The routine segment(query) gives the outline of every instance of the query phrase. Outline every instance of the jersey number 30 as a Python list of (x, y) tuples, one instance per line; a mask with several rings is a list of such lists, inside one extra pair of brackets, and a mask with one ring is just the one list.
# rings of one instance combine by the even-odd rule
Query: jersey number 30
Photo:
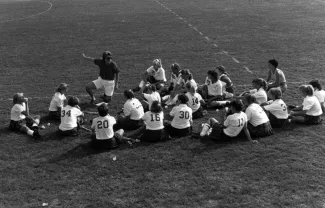
[(189, 119), (190, 116), (188, 111), (183, 112), (185, 111), (180, 111), (180, 116), (179, 117), (180, 119), (184, 119), (185, 117), (185, 119)]

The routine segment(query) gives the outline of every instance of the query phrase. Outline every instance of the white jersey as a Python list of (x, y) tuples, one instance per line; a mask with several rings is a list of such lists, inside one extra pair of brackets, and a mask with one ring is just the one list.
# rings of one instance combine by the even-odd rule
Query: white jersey
[(303, 105), (303, 110), (307, 110), (306, 115), (315, 116), (320, 116), (322, 113), (322, 111), (320, 103), (318, 99), (314, 96), (307, 96), (304, 98)]
[(116, 124), (116, 119), (113, 117), (109, 115), (108, 115), (104, 117), (98, 117), (94, 119), (93, 119), (91, 128), (95, 130), (96, 138), (98, 140), (102, 140), (109, 139), (113, 138), (114, 134), (113, 125)]
[(193, 113), (197, 111), (200, 107), (201, 105), (200, 101), (202, 101), (203, 100), (200, 94), (199, 93), (195, 93), (193, 96), (190, 92), (187, 92), (186, 95), (188, 97), (189, 101), (187, 102), (188, 106), (192, 109)]
[(239, 112), (241, 113), (235, 113), (231, 115), (228, 116), (224, 122), (224, 126), (227, 127), (223, 130), (225, 134), (231, 137), (236, 137), (242, 130), (244, 126), (247, 122), (247, 117), (245, 113), (243, 112)]
[(150, 67), (146, 70), (150, 76), (152, 76), (158, 81), (164, 81), (166, 82), (167, 80), (165, 75), (165, 71), (162, 67), (158, 68), (157, 72), (152, 65), (151, 67)]
[(11, 112), (11, 120), (15, 121), (19, 121), (25, 119), (26, 117), (25, 115), (21, 114), (23, 111), (26, 111), (26, 104), (24, 103), (20, 104), (16, 104), (12, 107)]
[(314, 93), (314, 95), (319, 101), (323, 106), (324, 108), (325, 106), (325, 92), (324, 90), (320, 90), (319, 92), (319, 90), (315, 90)]
[(260, 105), (259, 105), (255, 103), (249, 105), (246, 110), (245, 112), (247, 116), (247, 120), (255, 127), (265, 123), (269, 121), (269, 120), (266, 114)]
[(171, 123), (171, 126), (178, 129), (183, 129), (191, 126), (190, 122), (192, 121), (192, 109), (185, 104), (181, 104), (179, 105), (174, 107), (170, 113), (171, 116), (173, 116), (173, 119)]
[(146, 129), (149, 130), (160, 130), (164, 128), (163, 119), (164, 121), (164, 113), (162, 112), (158, 113), (154, 113), (150, 111), (149, 111), (145, 113), (142, 119), (145, 123), (146, 125)]
[(288, 114), (287, 107), (283, 100), (281, 99), (276, 99), (278, 100), (274, 100), (271, 104), (264, 106), (264, 109), (268, 111), (273, 114), (276, 118), (281, 119), (286, 119), (288, 118)]
[(170, 83), (173, 83), (173, 86), (176, 86), (177, 84), (181, 79), (181, 75), (180, 72), (178, 76), (173, 73), (171, 75)]
[(59, 127), (60, 130), (65, 131), (70, 130), (77, 127), (77, 118), (78, 116), (82, 116), (83, 114), (78, 108), (67, 105), (61, 109), (61, 123)]
[(265, 90), (262, 87), (258, 90), (254, 89), (249, 91), (251, 92), (250, 93), (255, 97), (258, 104), (263, 104), (261, 103), (267, 102), (267, 94)]
[(223, 95), (223, 85), (221, 81), (219, 79), (217, 82), (213, 83), (212, 82), (208, 77), (206, 77), (205, 84), (207, 85), (208, 91), (208, 95), (213, 96), (219, 96)]
[(130, 119), (133, 120), (139, 120), (143, 117), (144, 113), (144, 111), (143, 107), (141, 103), (138, 99), (134, 98), (130, 99), (128, 99), (124, 105), (124, 115), (126, 116), (130, 116)]
[(193, 79), (185, 81), (183, 78), (181, 78), (178, 83), (178, 84), (184, 88), (186, 87), (184, 86), (188, 83), (191, 83), (194, 87), (196, 91), (198, 88), (196, 81)]
[(150, 94), (143, 93), (144, 97), (147, 99), (149, 106), (149, 111), (151, 108), (151, 106), (154, 101), (159, 101), (157, 102), (161, 103), (161, 98), (159, 93), (157, 92), (153, 92)]
[(60, 93), (61, 92), (56, 92), (52, 98), (49, 108), (49, 111), (58, 111), (58, 108), (62, 108), (64, 104), (64, 100), (66, 100), (66, 96), (65, 95)]

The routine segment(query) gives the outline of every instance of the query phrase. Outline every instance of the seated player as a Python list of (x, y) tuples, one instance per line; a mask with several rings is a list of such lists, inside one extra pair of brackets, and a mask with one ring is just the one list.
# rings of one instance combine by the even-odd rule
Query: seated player
[(208, 76), (206, 77), (205, 84), (202, 89), (202, 96), (204, 100), (206, 100), (208, 105), (212, 107), (216, 104), (212, 103), (214, 101), (219, 101), (224, 100), (223, 91), (223, 87), (222, 83), (219, 79), (219, 76), (217, 70), (210, 70), (207, 72)]
[(315, 96), (319, 101), (320, 102), (323, 114), (325, 113), (325, 92), (323, 89), (322, 91), (322, 86), (318, 80), (313, 80), (308, 83), (313, 86), (314, 90), (314, 94)]
[(269, 119), (266, 114), (262, 108), (259, 104), (257, 104), (255, 96), (250, 94), (246, 94), (248, 95), (245, 95), (243, 100), (245, 107), (246, 105), (246, 110), (245, 112), (247, 116), (248, 124), (248, 129), (252, 137), (265, 137), (273, 134), (273, 130), (269, 121)]
[(9, 127), (11, 131), (21, 132), (33, 137), (35, 139), (40, 139), (41, 137), (38, 130), (38, 126), (40, 122), (40, 116), (35, 116), (35, 118), (31, 117), (29, 114), (28, 98), (24, 97), (23, 93), (16, 93), (13, 97), (13, 106), (11, 110), (11, 119)]
[(276, 88), (278, 87), (280, 88), (282, 93), (285, 93), (287, 86), (285, 76), (282, 70), (278, 69), (278, 61), (274, 59), (268, 61), (268, 65), (269, 69), (267, 81), (268, 82), (270, 81), (273, 75), (275, 75), (275, 82), (271, 83), (269, 83), (267, 90), (267, 91), (272, 88)]
[(142, 90), (143, 92), (144, 87), (148, 84), (150, 84), (155, 85), (157, 90), (159, 90), (163, 87), (164, 87), (166, 81), (165, 71), (162, 66), (161, 61), (160, 59), (155, 59), (154, 61), (153, 59), (153, 64), (152, 66), (148, 68), (142, 76), (142, 80), (139, 85), (139, 86), (133, 89), (133, 92), (138, 92), (136, 91)]
[[(323, 121), (321, 120), (322, 110), (321, 105), (319, 101), (314, 95), (314, 90), (312, 86), (310, 85), (303, 85), (299, 87), (299, 91), (300, 93), (304, 98), (302, 105), (293, 109), (290, 113), (290, 117), (293, 117), (291, 121), (295, 123), (303, 123), (307, 125), (312, 125), (319, 124)], [(300, 120), (298, 117), (304, 117), (304, 120)]]
[(219, 78), (220, 80), (221, 81), (225, 83), (225, 91), (229, 93), (234, 94), (234, 91), (233, 84), (230, 78), (229, 79), (229, 75), (226, 71), (225, 67), (221, 65), (216, 67), (218, 74), (220, 74)]
[(78, 107), (79, 101), (78, 97), (72, 96), (68, 98), (68, 102), (67, 106), (63, 107), (61, 110), (61, 123), (58, 130), (58, 134), (61, 136), (77, 136), (79, 132), (79, 127), (83, 120), (82, 117), (84, 116), (83, 112), (81, 112), (79, 105)]
[(288, 118), (288, 114), (287, 107), (283, 100), (281, 99), (282, 97), (281, 89), (279, 88), (271, 88), (268, 92), (269, 97), (271, 100), (265, 103), (261, 104), (262, 108), (265, 110), (268, 115), (271, 125), (274, 128), (282, 128), (286, 122)]
[(170, 112), (170, 116), (174, 117), (173, 118), (172, 122), (166, 125), (166, 131), (170, 137), (183, 137), (187, 136), (191, 134), (191, 129), (193, 121), (192, 120), (192, 110), (191, 108), (187, 106), (188, 98), (184, 93), (178, 95), (177, 106), (173, 107), (172, 111)]
[(151, 85), (151, 83), (149, 86), (144, 89), (146, 89), (146, 93), (143, 93), (143, 95), (145, 99), (142, 103), (144, 110), (147, 111), (151, 109), (152, 102), (157, 101), (160, 103), (161, 103), (161, 99), (160, 95), (157, 91), (155, 85)]
[[(174, 89), (181, 78), (181, 74), (180, 71), (181, 71), (180, 67), (178, 63), (175, 63), (171, 65), (171, 77), (170, 82), (168, 87), (166, 86), (165, 86), (159, 90), (159, 94), (160, 93), (162, 97), (170, 94)], [(167, 97), (166, 101), (168, 99)]]
[(205, 103), (200, 94), (196, 92), (195, 87), (192, 83), (189, 82), (185, 85), (187, 92), (185, 95), (188, 97), (188, 103), (187, 101), (188, 106), (192, 109), (192, 118), (195, 119), (201, 118), (207, 113), (206, 110), (203, 109), (202, 104), (204, 107)]
[(230, 102), (230, 109), (232, 113), (232, 114), (227, 116), (223, 124), (222, 124), (217, 120), (214, 118), (209, 118), (208, 123), (203, 125), (203, 128), (201, 132), (200, 136), (204, 136), (209, 132), (210, 132), (209, 137), (210, 138), (214, 140), (230, 140), (235, 138), (240, 137), (244, 134), (249, 141), (253, 141), (251, 138), (250, 134), (247, 127), (247, 122), (248, 122), (246, 114), (242, 112), (243, 106), (242, 102), (239, 100), (234, 100)]
[(144, 109), (140, 101), (134, 97), (134, 94), (132, 90), (125, 90), (124, 93), (125, 98), (127, 99), (124, 105), (123, 112), (119, 114), (116, 125), (114, 125), (114, 129), (134, 130), (137, 129), (142, 126), (143, 123), (141, 119), (143, 117), (144, 113)]
[[(196, 90), (198, 89), (197, 84), (193, 78), (193, 76), (189, 69), (184, 69), (180, 71), (181, 77), (178, 82), (174, 89), (170, 94), (170, 96), (168, 96), (168, 100), (167, 100), (166, 105), (175, 105), (177, 101), (177, 97), (176, 96), (181, 93), (186, 93), (186, 89), (185, 87), (186, 83), (190, 83), (194, 86)], [(166, 101), (164, 98), (162, 101), (162, 102)]]
[(147, 111), (142, 118), (145, 124), (145, 129), (144, 127), (142, 135), (140, 138), (141, 141), (152, 142), (156, 142), (161, 141), (165, 139), (164, 123), (164, 113), (160, 103), (157, 101), (153, 101), (152, 105), (151, 106), (150, 111)]
[(128, 142), (134, 142), (134, 140), (123, 136), (124, 132), (123, 128), (118, 130), (119, 131), (114, 132), (113, 130), (113, 126), (116, 122), (115, 118), (109, 115), (108, 112), (109, 111), (108, 106), (105, 102), (97, 108), (98, 110), (99, 117), (96, 118), (92, 120), (92, 124), (91, 128), (93, 133), (91, 137), (92, 140), (91, 145), (94, 149), (112, 149), (117, 148), (120, 144), (124, 144)]
[(257, 79), (253, 79), (252, 84), (252, 85), (254, 89), (249, 91), (250, 92), (245, 92), (240, 95), (237, 99), (242, 99), (243, 97), (244, 96), (248, 94), (254, 95), (254, 98), (255, 96), (257, 102), (259, 105), (263, 103), (267, 102), (267, 95), (266, 91), (267, 87), (267, 83), (264, 79), (260, 78), (255, 78)]
[(49, 109), (49, 118), (55, 120), (60, 120), (61, 118), (61, 109), (62, 109), (64, 105), (64, 101), (66, 100), (65, 92), (66, 94), (68, 86), (66, 83), (61, 83), (58, 87), (56, 91), (56, 92), (52, 98)]

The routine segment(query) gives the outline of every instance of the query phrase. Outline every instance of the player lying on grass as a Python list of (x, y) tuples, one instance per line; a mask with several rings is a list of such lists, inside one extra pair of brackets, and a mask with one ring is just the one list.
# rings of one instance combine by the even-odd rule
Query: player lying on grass
[(323, 89), (322, 91), (322, 86), (318, 80), (313, 80), (308, 83), (313, 86), (314, 90), (314, 94), (315, 96), (319, 101), (320, 102), (323, 114), (325, 113), (325, 92)]
[(66, 106), (61, 109), (61, 122), (58, 131), (58, 135), (63, 136), (77, 136), (79, 132), (79, 128), (83, 121), (83, 112), (81, 112), (79, 105), (78, 107), (79, 101), (78, 97), (72, 96), (68, 98), (68, 102)]
[(28, 98), (24, 97), (23, 93), (16, 93), (13, 97), (13, 106), (11, 110), (11, 119), (9, 127), (12, 131), (20, 132), (25, 133), (31, 136), (35, 139), (37, 139), (41, 138), (41, 137), (38, 130), (38, 126), (40, 122), (40, 116), (31, 117), (29, 114)]
[(162, 97), (170, 94), (174, 89), (179, 82), (181, 78), (181, 71), (180, 67), (178, 63), (175, 63), (171, 65), (171, 76), (169, 86), (165, 86), (159, 90), (159, 94), (160, 93)]
[(268, 96), (271, 100), (267, 102), (261, 104), (262, 107), (266, 112), (270, 121), (272, 128), (282, 128), (287, 121), (288, 117), (288, 114), (287, 107), (283, 100), (281, 99), (282, 97), (281, 89), (279, 88), (271, 88), (268, 92)]
[(205, 105), (206, 105), (200, 94), (196, 92), (195, 86), (191, 83), (189, 82), (185, 85), (187, 93), (185, 94), (188, 98), (188, 100), (187, 104), (192, 110), (192, 118), (195, 119), (201, 118), (208, 113), (207, 112), (207, 111), (203, 109), (202, 105), (206, 107)]
[(165, 140), (167, 137), (166, 133), (165, 135), (164, 122), (164, 113), (160, 103), (157, 101), (153, 101), (152, 105), (151, 106), (150, 111), (147, 111), (142, 118), (143, 122), (144, 120), (145, 126), (141, 131), (141, 136), (138, 138), (142, 141), (151, 142), (157, 142)]
[(252, 85), (254, 89), (247, 92), (242, 93), (239, 97), (235, 97), (238, 99), (242, 99), (245, 95), (249, 94), (253, 95), (256, 99), (257, 103), (260, 104), (267, 102), (267, 100), (268, 100), (266, 91), (267, 87), (267, 83), (264, 79), (260, 78), (255, 78), (257, 79), (253, 79), (252, 84)]
[(159, 101), (157, 102), (161, 103), (161, 99), (160, 95), (157, 91), (155, 85), (151, 85), (151, 84), (147, 87), (145, 87), (143, 94), (145, 100), (142, 103), (143, 107), (145, 112), (151, 109), (151, 106), (154, 101)]
[[(296, 123), (305, 123), (303, 124), (310, 125), (319, 124), (323, 121), (321, 120), (322, 110), (321, 105), (319, 101), (314, 95), (314, 90), (312, 86), (310, 85), (303, 85), (299, 87), (299, 92), (304, 99), (302, 105), (291, 110), (290, 115), (292, 118), (291, 122)], [(303, 120), (299, 119), (299, 117), (303, 117), (304, 119)]]
[(66, 83), (61, 83), (58, 87), (56, 91), (56, 92), (52, 98), (49, 109), (49, 118), (55, 120), (60, 120), (61, 118), (61, 109), (62, 109), (64, 105), (64, 101), (66, 100), (65, 92), (66, 94), (68, 86)]
[(272, 88), (280, 87), (283, 94), (284, 93), (286, 92), (287, 86), (285, 76), (282, 70), (278, 69), (278, 61), (274, 59), (272, 59), (268, 61), (268, 69), (269, 67), (268, 77), (266, 81), (269, 82), (274, 75), (275, 77), (275, 82), (271, 83), (269, 83), (267, 90), (267, 91)]
[(125, 144), (127, 143), (131, 144), (136, 141), (134, 140), (123, 136), (125, 130), (121, 129), (120, 129), (114, 132), (113, 129), (113, 125), (116, 124), (116, 119), (108, 114), (109, 110), (108, 106), (105, 102), (97, 108), (98, 110), (99, 117), (93, 119), (91, 128), (93, 133), (91, 137), (92, 141), (91, 144), (92, 148), (97, 149), (112, 149), (116, 148), (121, 144)]
[(178, 82), (174, 89), (171, 92), (169, 97), (168, 95), (168, 100), (163, 99), (162, 102), (165, 102), (167, 106), (168, 105), (172, 105), (176, 104), (177, 100), (177, 99), (176, 95), (182, 93), (186, 93), (186, 91), (185, 87), (186, 83), (191, 83), (194, 87), (196, 91), (198, 88), (197, 84), (193, 78), (193, 76), (189, 69), (184, 69), (180, 71), (181, 77)]
[(133, 92), (136, 92), (143, 89), (147, 84), (151, 84), (156, 86), (157, 90), (159, 90), (163, 87), (164, 87), (166, 81), (165, 71), (162, 66), (161, 61), (160, 59), (157, 59), (153, 60), (153, 65), (146, 70), (142, 76), (142, 80), (139, 85), (139, 86), (133, 89)]
[(191, 130), (193, 122), (192, 119), (192, 110), (191, 108), (187, 106), (188, 98), (184, 93), (178, 95), (177, 106), (173, 107), (173, 108), (170, 113), (170, 116), (172, 116), (173, 120), (165, 125), (167, 134), (171, 136), (172, 137), (183, 137), (191, 134)]
[(92, 104), (96, 100), (94, 94), (93, 95), (93, 90), (100, 89), (104, 88), (104, 93), (103, 98), (102, 96), (104, 102), (110, 102), (112, 98), (114, 90), (114, 89), (118, 89), (119, 75), (120, 70), (118, 68), (115, 62), (112, 61), (112, 57), (110, 52), (108, 51), (107, 51), (102, 53), (102, 59), (98, 59), (89, 57), (84, 54), (83, 55), (84, 58), (93, 62), (94, 62), (94, 64), (98, 66), (100, 70), (98, 79), (93, 81), (86, 84), (85, 88), (88, 94), (89, 94), (91, 98), (91, 102)]
[(257, 102), (255, 96), (250, 94), (244, 95), (243, 102), (246, 107), (246, 111), (245, 112), (247, 116), (248, 124), (247, 126), (250, 133), (252, 137), (265, 137), (273, 134), (273, 130), (269, 121), (269, 119), (266, 114), (262, 108)]
[(114, 129), (118, 130), (119, 129), (129, 130), (133, 130), (137, 129), (141, 127), (143, 123), (141, 119), (143, 117), (144, 113), (144, 109), (141, 103), (138, 99), (134, 97), (134, 94), (132, 90), (125, 90), (124, 93), (125, 98), (127, 99), (125, 103), (123, 108), (123, 112), (119, 113), (118, 117), (117, 118), (117, 123), (118, 124), (114, 125)]
[(220, 76), (219, 77), (220, 81), (225, 83), (225, 91), (229, 93), (234, 94), (234, 91), (233, 84), (230, 78), (229, 79), (229, 75), (226, 71), (226, 68), (223, 66), (221, 65), (216, 67), (217, 71)]
[(230, 102), (230, 109), (232, 113), (226, 117), (224, 122), (223, 123), (214, 118), (209, 118), (208, 122), (205, 124), (203, 124), (203, 127), (200, 136), (204, 136), (208, 134), (209, 138), (215, 140), (221, 140), (225, 141), (245, 136), (250, 141), (258, 142), (256, 140), (252, 140), (250, 134), (248, 130), (247, 125), (248, 120), (246, 115), (243, 111), (242, 113), (243, 106), (242, 102), (239, 100), (235, 100)]

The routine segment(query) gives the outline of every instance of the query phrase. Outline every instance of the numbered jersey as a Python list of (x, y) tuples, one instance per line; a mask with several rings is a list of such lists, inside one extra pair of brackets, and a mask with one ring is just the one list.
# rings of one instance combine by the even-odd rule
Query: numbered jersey
[(67, 106), (62, 108), (61, 113), (61, 123), (59, 127), (60, 130), (65, 131), (70, 130), (77, 127), (77, 118), (78, 116), (82, 116), (83, 114), (78, 108), (67, 105)]
[(273, 114), (276, 118), (281, 119), (286, 119), (288, 118), (288, 114), (287, 107), (283, 100), (279, 99), (276, 100), (271, 103), (271, 104), (264, 106), (264, 109), (268, 111)]
[(186, 95), (189, 99), (188, 103), (187, 101), (188, 106), (192, 109), (193, 113), (197, 111), (200, 108), (201, 104), (200, 102), (202, 99), (201, 95), (199, 93), (195, 93), (193, 96), (190, 92), (187, 92)]
[(171, 126), (178, 129), (183, 129), (191, 126), (190, 122), (192, 121), (192, 109), (185, 104), (180, 104), (179, 106), (175, 106), (170, 113), (171, 116), (173, 116), (173, 119), (171, 123)]
[(244, 126), (247, 122), (247, 117), (245, 113), (243, 112), (239, 112), (241, 113), (235, 113), (227, 117), (224, 123), (225, 128), (224, 131), (225, 134), (231, 137), (236, 137), (242, 130)]
[(143, 107), (141, 103), (138, 99), (134, 98), (127, 100), (125, 104), (124, 105), (124, 115), (126, 116), (130, 116), (130, 119), (135, 120), (139, 120), (143, 117), (144, 113), (144, 111)]
[(150, 111), (149, 111), (144, 114), (143, 118), (142, 118), (146, 125), (146, 129), (151, 130), (160, 130), (164, 128), (163, 120), (164, 118), (164, 113), (162, 112), (158, 113), (154, 113)]
[(92, 126), (91, 128), (95, 130), (96, 135), (96, 139), (101, 140), (109, 139), (113, 137), (114, 136), (113, 125), (116, 124), (116, 121), (114, 117), (108, 115), (104, 117), (98, 117), (94, 119), (93, 118)]

